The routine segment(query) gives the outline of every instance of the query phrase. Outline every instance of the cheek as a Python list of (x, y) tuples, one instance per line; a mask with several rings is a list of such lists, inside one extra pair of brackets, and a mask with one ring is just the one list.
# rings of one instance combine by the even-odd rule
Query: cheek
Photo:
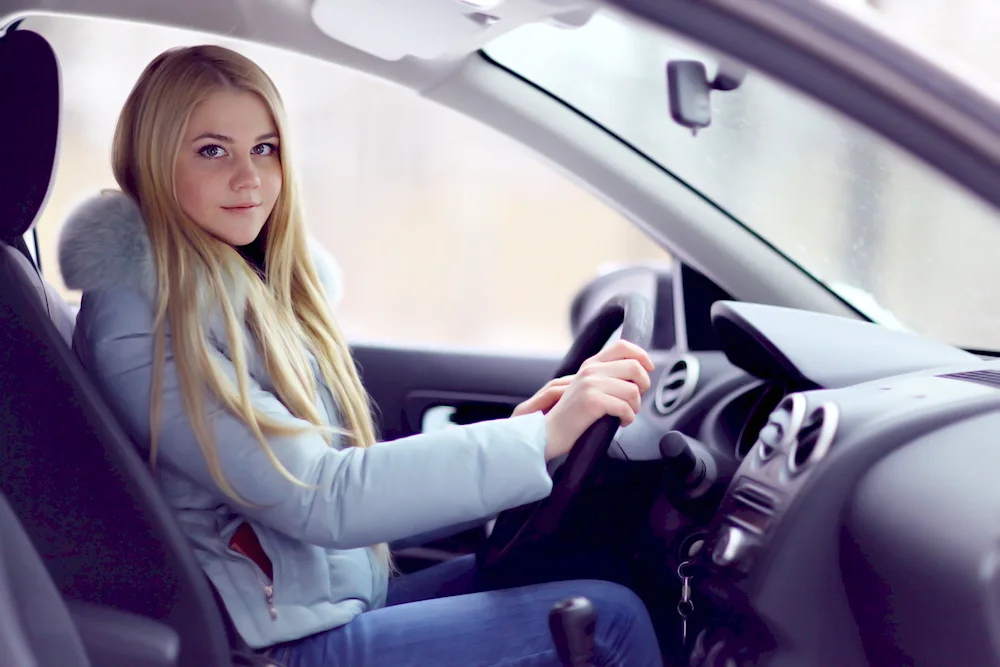
[(215, 202), (220, 200), (214, 193), (218, 190), (218, 177), (209, 170), (189, 167), (178, 167), (175, 176), (175, 188), (178, 200), (182, 210), (196, 222), (204, 227), (209, 225)]
[(196, 217), (203, 204), (204, 196), (203, 190), (204, 186), (204, 180), (191, 165), (178, 164), (175, 174), (175, 188), (177, 197), (182, 209), (189, 215)]
[(283, 179), (280, 165), (276, 165), (267, 169), (261, 170), (260, 174), (262, 189), (266, 192), (266, 196), (273, 204), (281, 190)]

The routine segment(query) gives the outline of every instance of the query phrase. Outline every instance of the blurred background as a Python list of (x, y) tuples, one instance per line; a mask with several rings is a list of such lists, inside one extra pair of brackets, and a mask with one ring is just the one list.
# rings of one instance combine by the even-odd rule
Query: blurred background
[[(147, 61), (171, 46), (211, 42), (237, 49), (257, 61), (278, 84), (289, 112), (291, 137), (284, 141), (300, 173), (309, 228), (340, 262), (346, 286), (337, 314), (350, 340), (528, 354), (564, 351), (570, 342), (569, 304), (578, 289), (608, 266), (669, 259), (668, 253), (608, 206), (520, 146), (488, 128), (393, 85), (294, 53), (168, 28), (68, 17), (35, 17), (24, 24), (49, 38), (61, 62), (63, 90), (59, 163), (53, 190), (38, 227), (43, 273), (60, 286), (55, 248), (61, 224), (75, 204), (113, 184), (108, 153), (117, 113)], [(1000, 316), (993, 289), (1000, 278), (1000, 226), (994, 211), (879, 139), (755, 73), (736, 92), (713, 96), (713, 125), (695, 136), (670, 121), (662, 69), (667, 58), (700, 54), (698, 47), (607, 15), (576, 32), (541, 26), (517, 30), (486, 50), (488, 55), (574, 104), (721, 204), (824, 282), (895, 323), (950, 342), (985, 349), (1000, 349)], [(1000, 80), (1000, 4), (995, 0), (861, 0), (842, 4), (873, 7), (894, 30), (904, 31), (975, 78)]]

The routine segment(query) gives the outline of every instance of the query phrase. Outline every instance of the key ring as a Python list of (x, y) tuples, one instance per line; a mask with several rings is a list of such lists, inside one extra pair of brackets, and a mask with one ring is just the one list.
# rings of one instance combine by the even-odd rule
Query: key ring
[(676, 608), (677, 612), (681, 619), (681, 645), (686, 647), (688, 634), (688, 618), (693, 614), (694, 608), (694, 604), (691, 598), (691, 582), (692, 576), (688, 572), (691, 562), (687, 560), (678, 565), (677, 573), (681, 580), (681, 596)]
[(685, 620), (689, 618), (693, 612), (694, 608), (694, 604), (689, 600), (682, 600), (678, 602), (677, 608), (677, 612), (680, 617)]

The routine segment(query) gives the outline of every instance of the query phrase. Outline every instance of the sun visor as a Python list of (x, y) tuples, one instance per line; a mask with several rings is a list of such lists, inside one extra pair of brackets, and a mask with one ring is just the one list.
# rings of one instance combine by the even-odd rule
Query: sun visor
[(393, 61), (409, 56), (424, 59), (435, 59), (443, 56), (470, 53), (503, 34), (523, 25), (538, 22), (551, 22), (566, 28), (578, 27), (586, 23), (596, 10), (596, 0), (315, 0), (312, 9), (313, 22), (328, 36), (340, 42), (383, 59)]

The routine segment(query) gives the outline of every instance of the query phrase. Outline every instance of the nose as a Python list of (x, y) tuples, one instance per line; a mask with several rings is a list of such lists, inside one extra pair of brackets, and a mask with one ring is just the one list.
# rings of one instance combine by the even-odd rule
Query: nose
[(235, 163), (231, 181), (231, 187), (235, 190), (255, 189), (260, 186), (260, 179), (258, 171), (251, 158), (247, 156)]

